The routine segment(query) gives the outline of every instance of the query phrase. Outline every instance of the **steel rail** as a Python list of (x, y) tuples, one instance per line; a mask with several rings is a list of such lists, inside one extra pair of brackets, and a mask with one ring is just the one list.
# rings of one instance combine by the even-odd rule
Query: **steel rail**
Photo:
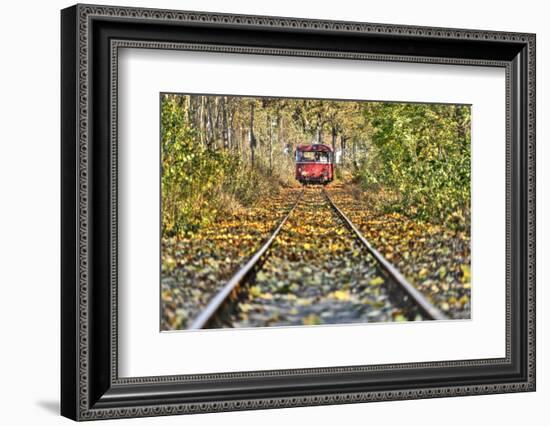
[(268, 250), (271, 246), (280, 232), (282, 228), (299, 203), (305, 191), (302, 190), (293, 206), (280, 222), (269, 238), (255, 254), (251, 256), (247, 262), (231, 277), (223, 287), (210, 301), (206, 307), (194, 320), (188, 329), (193, 330), (204, 328), (209, 323), (231, 294), (243, 281), (246, 277), (258, 263), (262, 257)]
[(381, 253), (372, 246), (359, 230), (345, 214), (337, 207), (328, 194), (328, 192), (323, 188), (324, 194), (329, 203), (350, 229), (354, 232), (356, 236), (387, 273), (392, 280), (409, 296), (414, 303), (427, 318), (434, 320), (448, 320), (447, 316), (434, 306), (410, 283), (406, 279)]

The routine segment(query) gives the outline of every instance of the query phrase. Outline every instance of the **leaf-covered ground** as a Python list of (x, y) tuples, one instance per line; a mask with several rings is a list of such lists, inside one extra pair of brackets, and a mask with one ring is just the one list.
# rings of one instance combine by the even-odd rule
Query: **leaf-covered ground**
[(403, 321), (407, 320), (400, 309), (391, 301), (384, 285), (385, 280), (375, 261), (345, 226), (330, 206), (320, 187), (308, 187), (296, 209), (285, 224), (271, 249), (270, 254), (250, 286), (242, 291), (235, 303), (234, 312), (226, 322), (233, 327), (244, 327), (334, 324), (338, 323)]
[(257, 250), (268, 236), (281, 218), (286, 214), (301, 190), (288, 188), (281, 190), (278, 195), (265, 198), (255, 206), (225, 216), (213, 224), (183, 238), (163, 238), (161, 244), (161, 330), (185, 329), (193, 318), (206, 306), (210, 299), (223, 285), (247, 258)]
[(333, 200), (359, 228), (370, 242), (391, 262), (401, 271), (410, 282), (414, 285), (451, 319), (470, 318), (471, 305), (470, 248), (470, 234), (465, 231), (455, 231), (436, 225), (411, 220), (397, 213), (380, 214), (371, 204), (372, 200), (361, 191), (347, 185), (335, 183), (328, 190)]
[[(319, 187), (307, 187), (302, 200), (283, 228), (263, 266), (252, 283), (238, 293), (224, 319), (225, 325), (240, 327), (306, 325), (363, 322), (400, 321), (419, 318), (397, 305), (384, 288), (384, 278), (374, 261), (354, 239), (327, 203)], [(162, 309), (161, 330), (185, 329), (223, 285), (262, 244), (294, 203), (301, 189), (287, 188), (251, 207), (223, 217), (215, 223), (183, 238), (163, 238), (162, 243), (161, 303)], [(452, 319), (470, 318), (470, 241), (468, 233), (412, 220), (397, 213), (382, 214), (364, 192), (347, 184), (332, 183), (327, 189), (332, 199), (362, 231), (368, 240), (414, 284), (423, 294)]]

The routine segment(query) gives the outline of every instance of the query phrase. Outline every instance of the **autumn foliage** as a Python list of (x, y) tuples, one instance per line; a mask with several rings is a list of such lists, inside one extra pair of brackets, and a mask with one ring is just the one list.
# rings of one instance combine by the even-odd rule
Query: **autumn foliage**
[(293, 152), (297, 144), (319, 142), (331, 145), (336, 152), (337, 176), (354, 178), (368, 193), (377, 193), (377, 206), (385, 211), (396, 211), (421, 220), (440, 223), (463, 229), (469, 225), (470, 205), (471, 156), (470, 149), (470, 107), (462, 105), (420, 104), (237, 97), (225, 96), (199, 96), (164, 94), (162, 98), (161, 128), (162, 132), (162, 175), (163, 231), (170, 235), (198, 229), (229, 209), (247, 206), (283, 185), (292, 185)]
[(379, 196), (379, 204), (387, 210), (396, 211), (433, 223), (442, 223), (454, 228), (464, 229), (469, 226), (470, 208), (471, 157), (470, 138), (470, 106), (461, 105), (415, 104), (393, 103), (370, 103), (365, 105), (363, 114), (368, 123), (368, 142), (365, 146), (362, 157), (354, 169), (354, 175), (366, 190), (376, 192)]
[[(298, 144), (325, 143), (334, 149), (336, 179), (327, 189), (331, 197), (372, 243), (418, 290), (451, 319), (470, 318), (470, 243), (471, 111), (468, 105), (418, 104), (278, 98), (161, 94), (161, 188), (162, 206), (161, 273), (162, 330), (184, 329), (231, 276), (260, 247), (297, 198), (301, 188), (294, 178), (294, 151)], [(388, 300), (384, 277), (329, 208), (317, 188), (309, 188), (303, 200), (281, 231), (265, 264), (235, 303), (234, 310), (226, 320), (234, 327), (281, 325), (309, 325), (344, 322), (401, 321), (417, 318)]]

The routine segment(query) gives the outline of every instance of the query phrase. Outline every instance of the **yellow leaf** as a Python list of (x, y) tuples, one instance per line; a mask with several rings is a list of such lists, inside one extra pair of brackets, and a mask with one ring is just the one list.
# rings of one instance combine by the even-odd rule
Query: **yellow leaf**
[(252, 308), (252, 305), (245, 303), (241, 303), (240, 302), (239, 307), (241, 311), (241, 312), (245, 313), (249, 312)]
[(463, 296), (459, 299), (460, 304), (463, 306), (467, 303), (469, 302), (469, 300), (468, 296), (465, 295)]
[(332, 297), (338, 300), (342, 301), (346, 301), (350, 300), (350, 295), (349, 291), (345, 290), (337, 290), (332, 293)]
[(173, 270), (176, 266), (177, 264), (176, 260), (172, 257), (170, 256), (166, 256), (163, 263), (163, 268), (164, 270), (169, 272)]
[(471, 279), (470, 270), (470, 266), (465, 264), (464, 264), (460, 266), (461, 269), (463, 274), (462, 278), (462, 282), (469, 282)]
[(370, 280), (369, 285), (373, 286), (377, 286), (382, 284), (384, 283), (384, 279), (381, 277), (378, 276)]
[(249, 295), (252, 297), (259, 297), (263, 294), (258, 286), (251, 286), (249, 289)]
[(171, 301), (172, 299), (172, 292), (169, 290), (164, 290), (162, 293), (162, 300), (165, 301)]

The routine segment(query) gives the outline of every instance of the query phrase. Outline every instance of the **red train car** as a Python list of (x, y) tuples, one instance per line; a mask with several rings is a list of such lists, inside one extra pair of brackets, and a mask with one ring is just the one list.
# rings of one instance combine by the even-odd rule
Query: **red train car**
[(325, 185), (333, 180), (334, 172), (334, 160), (333, 151), (330, 146), (322, 144), (308, 144), (306, 145), (298, 145), (295, 152), (295, 177), (301, 184), (321, 184)]

